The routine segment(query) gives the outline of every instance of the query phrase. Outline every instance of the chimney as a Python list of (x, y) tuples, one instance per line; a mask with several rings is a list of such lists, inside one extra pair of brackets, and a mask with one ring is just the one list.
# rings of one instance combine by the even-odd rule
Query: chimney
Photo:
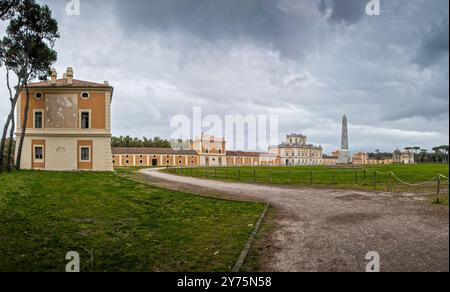
[(105, 86), (109, 86), (109, 82), (108, 81), (104, 81), (103, 84)]
[(68, 67), (66, 71), (66, 77), (67, 83), (68, 85), (72, 85), (73, 83), (73, 69), (72, 67)]
[(56, 85), (57, 81), (57, 73), (55, 68), (52, 68), (51, 71), (51, 85)]

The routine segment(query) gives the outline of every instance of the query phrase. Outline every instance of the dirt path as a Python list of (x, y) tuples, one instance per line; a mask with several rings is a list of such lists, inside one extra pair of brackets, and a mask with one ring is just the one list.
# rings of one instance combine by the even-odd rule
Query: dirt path
[(279, 210), (278, 227), (270, 240), (273, 244), (264, 254), (265, 271), (356, 271), (363, 272), (367, 263), (365, 256), (370, 250), (380, 253), (381, 271), (449, 271), (449, 208), (442, 206), (433, 206), (420, 198), (412, 195), (397, 195), (385, 193), (375, 193), (358, 191), (311, 189), (305, 188), (297, 189), (284, 187), (225, 182), (177, 176), (160, 172), (156, 169), (142, 170), (143, 177), (152, 183), (165, 188), (203, 194), (214, 194), (234, 198), (267, 202)]

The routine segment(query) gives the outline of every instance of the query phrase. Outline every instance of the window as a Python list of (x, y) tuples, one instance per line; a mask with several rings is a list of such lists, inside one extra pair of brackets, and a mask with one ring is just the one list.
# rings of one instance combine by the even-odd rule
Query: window
[(90, 95), (88, 92), (82, 92), (81, 96), (83, 100), (84, 99), (89, 99)]
[(143, 160), (141, 160), (139, 162), (141, 166), (143, 164)]
[(86, 146), (82, 146), (81, 148), (80, 146), (80, 161), (83, 162), (89, 162), (91, 160), (90, 157), (90, 147)]
[(83, 129), (90, 129), (90, 111), (81, 111), (80, 116), (80, 128)]
[(34, 160), (37, 161), (43, 161), (44, 159), (44, 150), (43, 146), (34, 146)]
[(42, 129), (43, 127), (43, 111), (41, 110), (36, 110), (34, 113), (34, 128), (38, 129)]
[(41, 92), (37, 92), (39, 93), (35, 93), (35, 99), (39, 100), (42, 99), (43, 95)]

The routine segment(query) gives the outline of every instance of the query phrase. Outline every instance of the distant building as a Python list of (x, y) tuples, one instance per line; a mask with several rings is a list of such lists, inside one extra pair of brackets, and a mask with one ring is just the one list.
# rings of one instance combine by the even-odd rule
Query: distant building
[(414, 152), (409, 150), (401, 151), (398, 148), (393, 154), (393, 163), (408, 164), (414, 164), (415, 162), (415, 156)]
[(329, 156), (324, 154), (322, 158), (322, 164), (328, 166), (330, 166), (337, 165), (338, 159), (338, 155), (333, 156)]
[(287, 166), (302, 165), (322, 165), (322, 154), (323, 150), (321, 146), (316, 146), (307, 143), (307, 137), (303, 135), (299, 134), (292, 134), (287, 136), (285, 142), (277, 146), (270, 147), (269, 152), (279, 156), (281, 165)]
[(219, 138), (212, 136), (202, 134), (202, 136), (194, 140), (190, 141), (190, 149), (196, 151), (200, 157), (200, 165), (205, 166), (227, 166), (226, 153), (226, 142), (223, 138)]
[(370, 165), (391, 164), (393, 163), (393, 159), (388, 157), (377, 158), (375, 157), (370, 157), (367, 161), (367, 165)]
[(170, 148), (143, 148), (121, 147), (112, 148), (112, 159), (114, 167), (142, 166), (143, 167), (150, 166), (148, 167), (166, 166), (191, 167), (200, 165), (200, 158), (195, 150), (174, 150)]
[(369, 155), (368, 154), (363, 152), (360, 152), (353, 155), (353, 159), (352, 160), (354, 165), (364, 165), (368, 164)]

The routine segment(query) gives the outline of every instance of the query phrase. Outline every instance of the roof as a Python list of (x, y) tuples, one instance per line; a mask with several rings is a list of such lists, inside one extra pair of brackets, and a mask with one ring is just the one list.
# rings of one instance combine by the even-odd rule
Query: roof
[(171, 148), (152, 148), (124, 147), (113, 147), (112, 150), (112, 154), (115, 155), (146, 155), (150, 154), (157, 155), (198, 155), (198, 153), (194, 150), (175, 150)]
[(326, 159), (338, 159), (338, 157), (336, 156), (331, 156), (323, 154), (323, 157), (321, 158)]
[(111, 85), (106, 85), (102, 83), (98, 83), (73, 79), (72, 84), (67, 84), (67, 80), (68, 79), (65, 78), (61, 79), (57, 79), (55, 85), (52, 85), (50, 80), (40, 82), (30, 83), (28, 85), (29, 88), (55, 88), (59, 87), (68, 88), (95, 88), (112, 89)]
[(245, 157), (277, 157), (277, 155), (272, 153), (251, 152), (240, 151), (227, 151), (226, 155), (228, 156)]
[(235, 151), (227, 151), (226, 154), (228, 156), (238, 156), (255, 157), (260, 157), (261, 155), (261, 153), (253, 152)]

